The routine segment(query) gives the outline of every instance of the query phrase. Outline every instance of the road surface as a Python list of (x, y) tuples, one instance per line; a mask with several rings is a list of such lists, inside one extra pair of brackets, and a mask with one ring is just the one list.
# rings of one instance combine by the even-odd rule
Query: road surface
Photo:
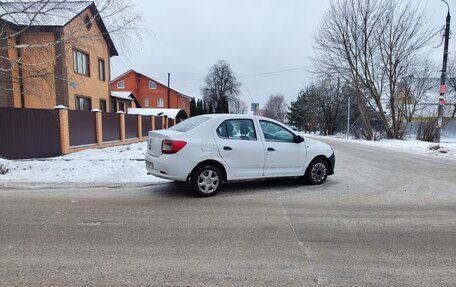
[(307, 186), (295, 179), (230, 184), (217, 196), (210, 198), (193, 198), (184, 185), (175, 183), (151, 186), (120, 188), (66, 188), (23, 190), (0, 190), (0, 285), (104, 285), (197, 286), (456, 286), (456, 162), (412, 155), (351, 143), (329, 140), (336, 152), (336, 173), (323, 186)]

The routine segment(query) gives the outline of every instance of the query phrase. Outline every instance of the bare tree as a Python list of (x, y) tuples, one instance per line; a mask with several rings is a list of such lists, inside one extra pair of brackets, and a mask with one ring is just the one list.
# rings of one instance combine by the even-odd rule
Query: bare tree
[(229, 112), (233, 114), (245, 114), (247, 111), (247, 105), (242, 99), (238, 98), (233, 98), (231, 102), (229, 104)]
[[(88, 51), (98, 45), (104, 45), (106, 41), (114, 44), (123, 51), (127, 52), (130, 44), (138, 41), (140, 28), (139, 24), (140, 18), (130, 0), (96, 0), (94, 6), (92, 2), (82, 1), (56, 0), (52, 1), (46, 0), (20, 1), (0, 1), (0, 78), (10, 80), (12, 88), (0, 83), (0, 90), (20, 90), (23, 94), (24, 85), (29, 85), (28, 92), (39, 95), (54, 88), (55, 80), (69, 82), (64, 74), (60, 73), (56, 76), (52, 66), (64, 57), (65, 52), (84, 43), (93, 43), (85, 47)], [(85, 9), (91, 9), (82, 23), (74, 22), (68, 23)], [(97, 25), (102, 26), (101, 33), (90, 32), (90, 28)], [(32, 37), (32, 34), (42, 33), (42, 37)], [(50, 31), (55, 32), (52, 37), (44, 33)], [(118, 54), (116, 49), (113, 54)], [(115, 49), (113, 44), (110, 48)]]
[(405, 137), (409, 126), (415, 117), (417, 113), (420, 113), (426, 105), (436, 99), (429, 96), (434, 90), (436, 91), (439, 84), (439, 78), (436, 77), (435, 72), (437, 69), (435, 64), (425, 57), (424, 59), (418, 59), (414, 65), (410, 65), (408, 72), (408, 76), (404, 76), (400, 81), (398, 90), (395, 99), (397, 116), (401, 119), (405, 117), (405, 124), (402, 129), (403, 129), (402, 137)]
[(287, 106), (285, 102), (284, 96), (281, 94), (277, 94), (275, 95), (270, 95), (264, 107), (265, 112), (263, 116), (268, 117), (274, 119), (278, 121), (283, 122), (286, 120), (287, 110)]
[(376, 118), (381, 122), (386, 135), (390, 138), (400, 137), (401, 132), (402, 114), (398, 113), (395, 101), (399, 82), (404, 76), (413, 59), (421, 55), (426, 44), (430, 41), (429, 32), (426, 28), (427, 21), (417, 6), (397, 0), (344, 0), (333, 1), (316, 37), (316, 47), (319, 53), (315, 60), (316, 71), (321, 74), (337, 74), (346, 82), (352, 83), (355, 92), (355, 96), (366, 131), (365, 138), (373, 139), (372, 120), (367, 111), (372, 110), (376, 112)]
[(205, 86), (201, 87), (201, 91), (204, 101), (213, 107), (216, 113), (229, 113), (230, 104), (237, 100), (241, 92), (240, 89), (241, 84), (237, 80), (235, 74), (228, 63), (223, 60), (219, 60), (216, 64), (211, 67), (208, 74), (205, 79)]

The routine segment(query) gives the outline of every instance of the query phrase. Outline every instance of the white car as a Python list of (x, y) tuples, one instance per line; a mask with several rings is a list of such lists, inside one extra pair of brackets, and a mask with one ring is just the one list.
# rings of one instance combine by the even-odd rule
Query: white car
[(279, 177), (293, 177), (304, 176), (310, 184), (322, 184), (328, 176), (334, 174), (335, 158), (333, 150), (328, 144), (313, 140), (305, 139), (281, 123), (268, 118), (248, 115), (218, 114), (209, 114), (190, 118), (166, 130), (150, 131), (149, 135), (147, 152), (145, 157), (147, 173), (159, 177), (184, 182), (190, 181), (193, 191), (199, 196), (208, 196), (215, 195), (220, 189), (223, 182), (227, 181), (259, 179)]

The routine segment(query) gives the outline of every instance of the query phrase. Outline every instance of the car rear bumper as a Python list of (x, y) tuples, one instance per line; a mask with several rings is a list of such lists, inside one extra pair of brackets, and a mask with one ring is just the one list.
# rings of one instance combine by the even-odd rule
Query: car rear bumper
[(332, 175), (334, 174), (335, 166), (335, 155), (334, 153), (329, 157), (328, 161), (329, 159), (329, 173), (327, 174)]
[(171, 155), (162, 155), (158, 157), (151, 156), (150, 154), (146, 153), (145, 159), (146, 167), (148, 174), (158, 177), (166, 179), (185, 182), (187, 179), (189, 172), (186, 166), (185, 162), (177, 161), (182, 163), (179, 165), (171, 164), (177, 160)]

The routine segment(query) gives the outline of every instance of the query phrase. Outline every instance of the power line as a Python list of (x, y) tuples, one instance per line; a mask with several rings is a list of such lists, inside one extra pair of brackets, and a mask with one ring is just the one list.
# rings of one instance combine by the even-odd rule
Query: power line
[[(304, 66), (300, 67), (290, 68), (286, 69), (259, 73), (236, 76), (236, 78), (242, 78), (259, 77), (268, 76), (279, 75), (290, 72), (306, 70), (309, 69), (309, 66)], [(180, 79), (173, 79), (174, 82), (193, 81), (202, 81), (205, 79), (203, 78), (182, 78)], [(300, 74), (298, 73), (291, 73), (294, 74)], [(160, 80), (164, 80), (162, 79), (157, 79)]]

